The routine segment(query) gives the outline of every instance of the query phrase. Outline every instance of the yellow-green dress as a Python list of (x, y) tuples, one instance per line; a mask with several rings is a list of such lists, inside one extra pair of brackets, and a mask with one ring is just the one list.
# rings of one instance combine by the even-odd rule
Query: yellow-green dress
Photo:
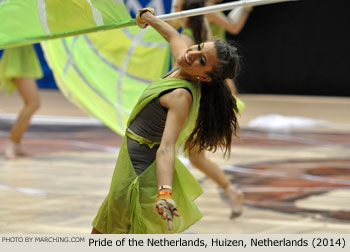
[[(142, 173), (138, 177), (135, 172), (127, 148), (127, 137), (124, 137), (112, 179), (109, 192), (101, 206), (93, 222), (93, 227), (101, 233), (138, 233), (147, 234), (170, 233), (178, 233), (182, 232), (199, 220), (203, 216), (193, 201), (203, 192), (200, 185), (178, 158), (175, 159), (173, 183), (173, 197), (177, 207), (180, 217), (174, 217), (173, 226), (172, 230), (168, 232), (167, 222), (162, 219), (158, 214), (153, 211), (156, 201), (158, 190), (156, 167), (156, 160)], [(177, 142), (177, 146), (185, 141), (189, 134), (193, 129), (197, 116), (200, 98), (198, 85), (194, 83), (172, 78), (168, 78), (158, 80), (148, 86), (140, 98), (132, 113), (128, 122), (128, 126), (142, 109), (151, 101), (167, 90), (178, 88), (185, 88), (191, 91), (192, 95), (192, 105)], [(145, 143), (142, 138), (134, 135), (132, 139), (137, 140), (141, 144)], [(126, 135), (131, 134), (127, 130)]]
[[(210, 23), (210, 27), (212, 34), (212, 38), (218, 40), (226, 41), (225, 35), (225, 31), (226, 32), (224, 28), (214, 23)], [(223, 12), (220, 12), (219, 15), (225, 16)]]
[(195, 41), (193, 33), (191, 29), (189, 28), (183, 28), (183, 31), (182, 29), (181, 33), (186, 35), (190, 38), (192, 39), (193, 43), (195, 43)]
[(0, 60), (0, 90), (3, 89), (7, 90), (8, 94), (15, 90), (16, 86), (13, 81), (14, 77), (15, 78), (27, 77), (37, 79), (41, 78), (43, 75), (40, 63), (33, 46), (29, 45), (30, 46), (25, 46), (13, 48), (5, 49), (2, 56)]

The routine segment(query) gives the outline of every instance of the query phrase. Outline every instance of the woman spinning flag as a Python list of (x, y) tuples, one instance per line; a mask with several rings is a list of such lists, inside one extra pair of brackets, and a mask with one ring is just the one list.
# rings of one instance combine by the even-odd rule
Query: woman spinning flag
[(235, 78), (239, 65), (239, 57), (235, 48), (222, 41), (207, 42), (188, 47), (179, 33), (171, 26), (154, 16), (151, 8), (139, 10), (137, 17), (138, 25), (143, 28), (149, 25), (159, 32), (169, 43), (171, 50), (176, 62), (172, 71), (146, 88), (130, 116), (127, 127), (126, 136), (122, 144), (112, 180), (109, 193), (103, 203), (93, 223), (92, 233), (173, 233), (182, 232), (201, 218), (201, 214), (193, 201), (201, 194), (202, 190), (199, 184), (176, 157), (176, 145), (185, 142), (185, 149), (191, 150), (196, 147), (199, 151), (206, 149), (215, 150), (221, 148), (230, 153), (232, 134), (234, 136), (238, 127), (236, 115), (237, 106), (230, 91), (224, 83), (225, 78)]

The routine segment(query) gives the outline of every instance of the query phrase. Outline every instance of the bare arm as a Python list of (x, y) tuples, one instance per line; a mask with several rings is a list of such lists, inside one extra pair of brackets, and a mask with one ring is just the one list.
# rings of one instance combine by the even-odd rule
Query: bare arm
[[(160, 146), (157, 151), (156, 158), (156, 167), (158, 186), (164, 185), (168, 185), (172, 187), (173, 175), (174, 175), (175, 155), (175, 145), (180, 132), (186, 118), (192, 102), (192, 97), (185, 89), (177, 89), (161, 97), (160, 100), (161, 105), (168, 108), (167, 118)], [(176, 208), (176, 204), (173, 200), (171, 194), (160, 195), (161, 190), (158, 195), (157, 201), (154, 209), (160, 214), (163, 219), (168, 221), (168, 229), (171, 230), (172, 226), (173, 216), (180, 216)]]
[(191, 37), (185, 34), (181, 34), (181, 36), (185, 42), (187, 46), (188, 47), (192, 47), (190, 46), (194, 45), (194, 42), (191, 38)]
[(156, 159), (156, 166), (157, 171), (158, 185), (172, 185), (173, 176), (174, 172), (175, 152), (175, 146), (176, 142), (189, 110), (192, 102), (192, 97), (189, 92), (184, 89), (177, 89), (159, 98), (160, 102), (164, 107), (168, 108), (168, 112), (165, 127), (162, 138), (161, 143), (157, 152)]
[(172, 26), (165, 22), (159, 19), (149, 12), (144, 12), (141, 17), (145, 22), (151, 26), (161, 35), (169, 42), (170, 48), (174, 58), (176, 59), (180, 56), (184, 54), (187, 49), (187, 46), (185, 42), (181, 36)]
[(210, 22), (214, 23), (222, 27), (227, 31), (233, 34), (237, 34), (241, 31), (245, 24), (248, 18), (250, 11), (245, 10), (240, 19), (239, 22), (235, 23), (231, 22), (226, 16), (222, 15), (219, 13), (210, 13), (206, 15), (206, 16), (209, 21)]

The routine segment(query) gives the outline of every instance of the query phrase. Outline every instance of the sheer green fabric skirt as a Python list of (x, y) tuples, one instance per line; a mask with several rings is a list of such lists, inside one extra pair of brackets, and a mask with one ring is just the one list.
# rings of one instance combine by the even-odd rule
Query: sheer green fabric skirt
[(127, 137), (125, 137), (122, 144), (113, 176), (109, 193), (102, 204), (96, 217), (93, 222), (93, 227), (101, 233), (119, 233), (150, 234), (173, 233), (178, 233), (182, 232), (199, 220), (202, 216), (194, 201), (203, 191), (199, 184), (179, 159), (176, 158), (173, 182), (173, 197), (177, 207), (180, 217), (174, 217), (173, 226), (172, 230), (168, 232), (168, 224), (158, 214), (153, 211), (156, 201), (158, 190), (156, 167), (156, 161), (153, 162), (141, 175), (137, 176), (132, 165), (127, 148)]
[(31, 44), (30, 46), (26, 46), (6, 49), (3, 53), (2, 57), (0, 61), (0, 89), (6, 89), (9, 94), (17, 88), (13, 81), (14, 78), (18, 78), (25, 77), (29, 78), (38, 79), (42, 77), (43, 75), (40, 63), (33, 46)]

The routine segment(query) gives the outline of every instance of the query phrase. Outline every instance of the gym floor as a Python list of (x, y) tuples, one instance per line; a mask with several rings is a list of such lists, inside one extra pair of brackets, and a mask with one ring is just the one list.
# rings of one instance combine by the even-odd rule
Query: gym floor
[[(265, 95), (241, 95), (240, 98), (247, 104), (240, 118), (240, 140), (234, 140), (230, 158), (226, 159), (222, 158), (222, 153), (208, 154), (214, 160), (219, 163), (234, 183), (245, 192), (245, 203), (243, 215), (237, 219), (229, 220), (230, 209), (221, 189), (214, 183), (188, 164), (190, 170), (203, 186), (204, 194), (196, 201), (204, 217), (184, 233), (219, 234), (296, 233), (350, 233), (350, 98), (338, 97), (285, 96)], [(29, 155), (10, 162), (4, 158), (3, 151), (12, 122), (23, 104), (16, 93), (0, 100), (0, 233), (9, 234), (13, 233), (32, 234), (57, 233), (90, 233), (92, 221), (102, 201), (106, 196), (122, 138), (104, 126), (97, 120), (88, 116), (71, 104), (56, 90), (41, 90), (42, 107), (33, 119), (23, 141), (23, 148)], [(314, 124), (295, 127), (269, 127), (269, 117), (253, 128), (251, 121), (259, 116), (277, 114), (290, 119), (302, 117), (312, 119)], [(0, 92), (0, 98), (5, 96)]]

